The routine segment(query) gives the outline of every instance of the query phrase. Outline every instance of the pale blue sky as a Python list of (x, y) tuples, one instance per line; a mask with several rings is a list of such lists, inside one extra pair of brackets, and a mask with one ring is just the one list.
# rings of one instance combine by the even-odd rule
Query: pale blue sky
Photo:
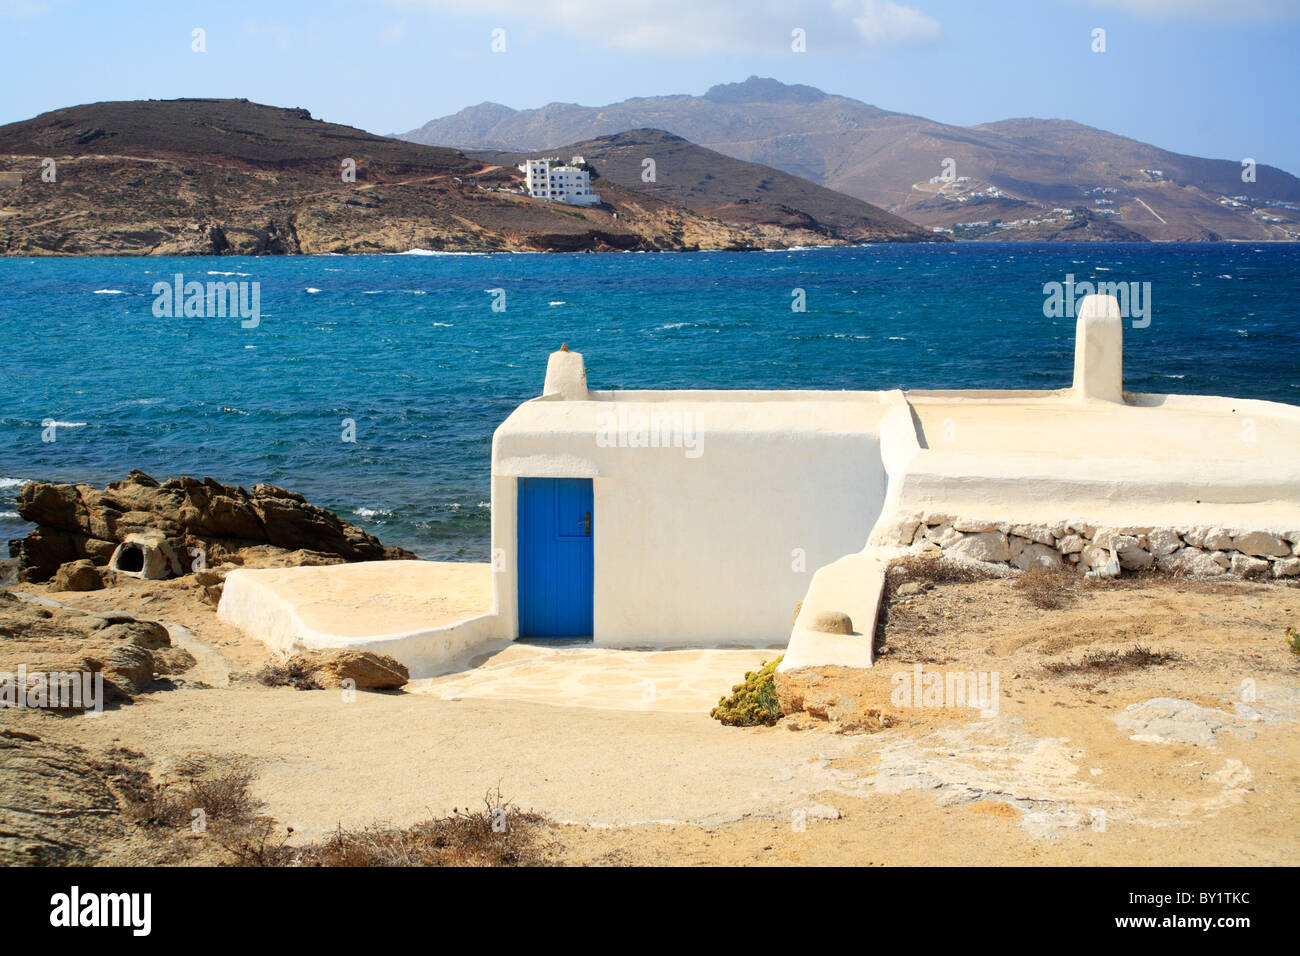
[[(1300, 175), (1300, 0), (671, 0), (321, 0), (117, 3), (88, 0), (0, 0), (0, 51), (8, 79), (0, 104), (0, 122), (19, 120), (56, 107), (101, 100), (191, 96), (242, 97), (273, 105), (307, 107), (316, 117), (381, 133), (403, 131), (486, 99), (523, 109), (558, 100), (598, 106), (632, 96), (703, 92), (710, 86), (756, 74), (811, 85), (886, 108), (962, 125), (1021, 116), (1068, 118), (1185, 153), (1236, 160), (1248, 156)], [(807, 32), (807, 53), (791, 52), (791, 29)], [(191, 52), (191, 30), (206, 30), (206, 53)], [(1106, 29), (1107, 52), (1092, 53), (1092, 30)], [(505, 28), (506, 52), (490, 51), (492, 29)]]

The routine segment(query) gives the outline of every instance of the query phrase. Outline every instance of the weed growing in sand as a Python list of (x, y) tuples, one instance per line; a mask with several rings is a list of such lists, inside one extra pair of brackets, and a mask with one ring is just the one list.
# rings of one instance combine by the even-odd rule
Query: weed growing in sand
[(1148, 667), (1170, 664), (1183, 660), (1178, 654), (1153, 651), (1142, 644), (1123, 650), (1098, 650), (1089, 652), (1078, 662), (1063, 661), (1044, 664), (1044, 670), (1053, 676), (1064, 676), (1082, 674), (1114, 675)]
[(1079, 577), (1076, 573), (1060, 568), (1050, 568), (1040, 564), (1020, 573), (1015, 580), (1012, 587), (1023, 595), (1035, 607), (1045, 610), (1052, 610), (1064, 607), (1076, 598)]
[(167, 780), (155, 784), (146, 772), (123, 767), (116, 769), (125, 797), (127, 815), (142, 826), (169, 829), (191, 828), (196, 818), (195, 811), (201, 811), (204, 829), (208, 824), (243, 825), (258, 815), (262, 805), (250, 794), (251, 773), (233, 771), (211, 779)]
[(1286, 638), (1288, 646), (1293, 654), (1300, 655), (1300, 630), (1295, 627), (1288, 627), (1286, 631)]
[(933, 586), (981, 581), (999, 576), (983, 568), (941, 557), (913, 556), (891, 561), (886, 581), (887, 593), (890, 598), (902, 584), (910, 582)]
[(421, 822), (406, 828), (374, 826), (358, 830), (339, 829), (326, 841), (303, 848), (296, 863), (306, 866), (506, 866), (539, 865), (545, 861), (538, 839), (547, 820), (537, 812), (520, 810), (503, 797), (498, 787), (485, 795), (482, 810), (454, 809), (450, 815)]
[(743, 683), (733, 686), (731, 695), (720, 698), (719, 703), (711, 712), (710, 716), (729, 726), (775, 725), (783, 715), (775, 690), (775, 670), (782, 658), (768, 662), (764, 662), (759, 670), (747, 672)]
[(284, 662), (269, 662), (254, 675), (254, 679), (265, 686), (272, 687), (290, 686), (300, 690), (314, 690), (323, 689), (323, 685), (319, 683), (309, 667), (303, 659), (295, 656)]

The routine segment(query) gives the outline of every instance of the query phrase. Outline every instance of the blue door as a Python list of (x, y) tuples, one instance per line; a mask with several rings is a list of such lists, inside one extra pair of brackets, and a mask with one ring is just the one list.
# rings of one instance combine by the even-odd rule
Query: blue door
[(591, 637), (593, 632), (593, 563), (592, 524), (593, 492), (591, 479), (519, 478), (518, 483), (518, 558), (520, 637)]

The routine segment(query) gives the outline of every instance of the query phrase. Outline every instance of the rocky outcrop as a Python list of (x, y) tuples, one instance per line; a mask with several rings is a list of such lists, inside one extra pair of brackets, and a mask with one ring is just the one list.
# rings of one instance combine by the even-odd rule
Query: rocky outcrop
[[(194, 659), (187, 651), (172, 645), (169, 632), (162, 624), (122, 612), (96, 612), (24, 601), (8, 593), (0, 592), (0, 675), (25, 674), (30, 679), (47, 674), (101, 675), (108, 699), (130, 699), (146, 690), (158, 676), (179, 673), (194, 665)], [(77, 710), (88, 703), (79, 699)]]
[(154, 541), (179, 563), (173, 570), (185, 573), (223, 564), (262, 566), (294, 562), (288, 557), (297, 552), (305, 563), (415, 558), (411, 552), (388, 546), (325, 509), (309, 504), (301, 495), (270, 484), (257, 484), (250, 490), (205, 478), (181, 477), (160, 483), (141, 471), (132, 471), (125, 481), (112, 482), (102, 490), (87, 485), (28, 483), (18, 494), (18, 514), (39, 527), (25, 538), (10, 542), (10, 554), (19, 559), (19, 580), (40, 583), (53, 577), (62, 565), (83, 560), (98, 568), (105, 567), (123, 542)]
[(899, 517), (883, 544), (906, 546), (917, 552), (936, 552), (989, 565), (1010, 566), (1025, 570), (1035, 566), (1072, 567), (1094, 576), (1113, 577), (1125, 571), (1157, 570), (1182, 576), (1215, 577), (1227, 574), (1245, 578), (1300, 578), (1300, 530), (1278, 532), (1214, 527), (1104, 527), (1077, 521), (1030, 525), (928, 513)]

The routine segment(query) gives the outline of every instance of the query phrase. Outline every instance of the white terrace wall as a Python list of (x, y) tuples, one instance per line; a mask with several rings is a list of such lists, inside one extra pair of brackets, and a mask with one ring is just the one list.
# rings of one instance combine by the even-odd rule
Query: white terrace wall
[[(493, 451), (493, 541), (495, 606), (512, 637), (518, 633), (516, 546), (516, 482), (519, 477), (593, 478), (594, 640), (597, 645), (624, 646), (785, 642), (794, 610), (819, 566), (861, 549), (884, 503), (885, 483), (878, 428), (890, 406), (874, 393), (776, 392), (590, 392), (587, 401), (565, 401), (557, 394), (523, 404), (495, 433)], [(684, 415), (699, 436), (698, 457), (681, 447), (612, 447), (600, 428), (620, 415), (634, 428), (638, 413)]]

